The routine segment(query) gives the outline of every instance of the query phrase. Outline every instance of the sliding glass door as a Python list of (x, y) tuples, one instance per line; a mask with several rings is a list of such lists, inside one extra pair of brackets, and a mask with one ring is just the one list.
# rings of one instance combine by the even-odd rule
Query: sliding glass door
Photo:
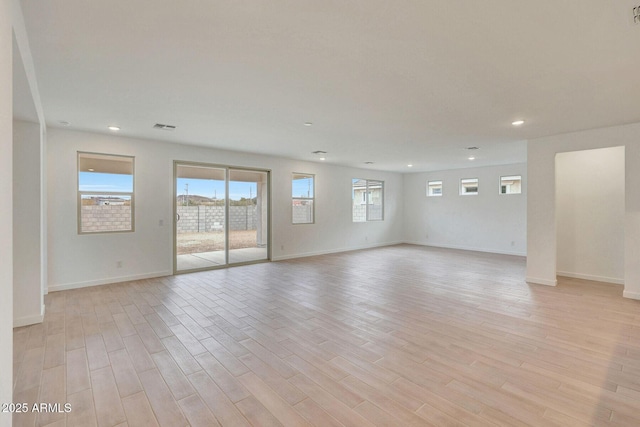
[(234, 265), (268, 260), (270, 256), (269, 245), (269, 172), (265, 171), (195, 163), (174, 162), (174, 170), (175, 220), (174, 224), (175, 252), (174, 269), (175, 273), (203, 270)]
[(229, 263), (239, 263), (268, 259), (268, 172), (261, 171), (229, 169)]

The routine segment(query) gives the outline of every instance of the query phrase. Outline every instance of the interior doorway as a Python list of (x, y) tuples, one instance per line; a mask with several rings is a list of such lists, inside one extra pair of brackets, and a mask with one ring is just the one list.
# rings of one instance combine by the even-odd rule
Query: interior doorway
[(270, 198), (270, 171), (188, 162), (175, 161), (174, 166), (174, 273), (180, 273), (212, 269), (241, 264), (268, 261), (270, 257), (270, 227), (269, 210)]

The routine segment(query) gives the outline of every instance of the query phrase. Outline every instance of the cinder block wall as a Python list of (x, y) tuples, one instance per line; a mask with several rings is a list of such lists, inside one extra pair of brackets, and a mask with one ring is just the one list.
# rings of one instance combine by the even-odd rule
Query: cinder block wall
[[(179, 233), (210, 232), (210, 231), (223, 230), (224, 224), (224, 206), (217, 206), (200, 205), (196, 206), (178, 206), (177, 211), (179, 218), (177, 232)], [(229, 206), (230, 222), (230, 230), (255, 230), (257, 226), (257, 211), (256, 206)]]
[(91, 206), (82, 206), (81, 212), (82, 218), (82, 232), (88, 232), (113, 231), (122, 231), (131, 229), (131, 206), (123, 205), (93, 205)]

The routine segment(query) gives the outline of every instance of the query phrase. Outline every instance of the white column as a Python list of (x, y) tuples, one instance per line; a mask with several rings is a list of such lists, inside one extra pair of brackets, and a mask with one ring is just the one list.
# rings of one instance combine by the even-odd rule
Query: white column
[(41, 201), (41, 130), (39, 124), (21, 121), (13, 121), (13, 232), (14, 236), (13, 249), (14, 299), (13, 303), (14, 313), (14, 326), (18, 327), (42, 322), (43, 318), (42, 293), (42, 245), (41, 214), (42, 210)]

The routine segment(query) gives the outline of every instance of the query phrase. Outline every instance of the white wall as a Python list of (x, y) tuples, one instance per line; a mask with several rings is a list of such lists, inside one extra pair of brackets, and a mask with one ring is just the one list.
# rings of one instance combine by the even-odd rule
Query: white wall
[(556, 285), (556, 232), (555, 221), (556, 217), (555, 196), (555, 157), (557, 153), (620, 146), (625, 146), (625, 176), (624, 263), (625, 297), (640, 299), (640, 190), (640, 127), (640, 123), (628, 125), (612, 127), (559, 135), (528, 141), (528, 169), (529, 183), (528, 187), (527, 224), (528, 237), (527, 252), (527, 282), (551, 285)]
[[(58, 129), (49, 129), (47, 136), (48, 184), (48, 278), (49, 291), (172, 273), (173, 160), (195, 161), (272, 170), (272, 238), (273, 260), (396, 243), (402, 241), (402, 210), (403, 180), (401, 174), (364, 170), (192, 146)], [(77, 151), (100, 152), (135, 156), (135, 232), (89, 235), (77, 235), (77, 172), (76, 161)], [(385, 220), (380, 222), (353, 223), (351, 217), (351, 178), (381, 179), (385, 181)], [(291, 180), (293, 172), (316, 174), (316, 223), (311, 225), (291, 225)], [(123, 268), (116, 268), (116, 260), (123, 260)], [(158, 226), (161, 219), (165, 226)]]
[[(404, 174), (404, 226), (405, 240), (412, 243), (433, 246), (520, 255), (526, 255), (526, 222), (527, 182), (526, 163), (518, 164), (450, 170), (422, 173)], [(500, 176), (521, 175), (523, 180), (522, 194), (499, 195), (499, 184)], [(460, 178), (479, 178), (479, 195), (459, 195)], [(426, 197), (426, 185), (429, 180), (443, 180), (443, 197)]]
[[(13, 183), (12, 168), (12, 147), (13, 143), (12, 132), (12, 29), (11, 20), (12, 12), (10, 0), (0, 0), (0, 174), (0, 194), (2, 198), (0, 205), (0, 258), (0, 403), (12, 403), (13, 361), (13, 256), (12, 221), (13, 214), (12, 199), (12, 187)], [(11, 426), (12, 420), (12, 414), (0, 412), (0, 426), (5, 427)]]
[(41, 214), (40, 191), (41, 179), (40, 154), (40, 125), (21, 121), (13, 121), (13, 228), (14, 244), (13, 248), (14, 298), (13, 306), (14, 312), (14, 327), (42, 322), (44, 307), (43, 303), (41, 279), (41, 225), (40, 220)]
[(625, 154), (624, 147), (609, 148), (562, 153), (556, 154), (556, 215), (557, 237), (557, 274), (561, 276), (574, 277), (623, 284), (624, 278)]

